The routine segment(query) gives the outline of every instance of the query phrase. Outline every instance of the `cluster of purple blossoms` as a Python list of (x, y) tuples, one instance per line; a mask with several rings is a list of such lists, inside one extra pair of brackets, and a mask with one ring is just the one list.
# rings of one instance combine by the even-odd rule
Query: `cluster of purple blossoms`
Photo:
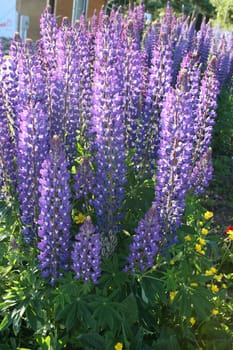
[(158, 153), (158, 169), (156, 175), (155, 200), (154, 204), (158, 211), (159, 219), (159, 223), (169, 237), (169, 233), (173, 233), (181, 223), (181, 219), (185, 208), (185, 200), (189, 186), (189, 178), (190, 174), (193, 148), (193, 125), (192, 116), (190, 116), (190, 112), (192, 104), (192, 96), (189, 91), (185, 91), (187, 76), (185, 69), (178, 78), (181, 81), (179, 89), (175, 89), (171, 88), (166, 97), (161, 114), (161, 122), (160, 141)]
[(82, 278), (85, 283), (94, 282), (92, 283), (97, 283), (99, 278), (101, 274), (100, 263), (101, 265), (101, 243), (100, 236), (93, 225), (90, 217), (87, 217), (84, 222), (80, 229), (78, 234), (75, 237), (75, 241), (71, 255), (72, 259), (72, 268), (75, 273), (75, 278)]
[(119, 37), (120, 33), (116, 29), (117, 23), (106, 18), (103, 22), (103, 26), (96, 35), (96, 45), (95, 49), (96, 59), (94, 63), (93, 92), (92, 129), (93, 135), (91, 149), (93, 156), (93, 163), (96, 167), (93, 205), (96, 213), (98, 227), (101, 233), (102, 238), (108, 246), (109, 253), (113, 252), (116, 246), (117, 240), (116, 236), (119, 230), (119, 227), (122, 216), (122, 205), (124, 197), (124, 185), (126, 181), (126, 167), (125, 160), (126, 156), (125, 137), (124, 114), (124, 90), (123, 67), (122, 55), (124, 55), (124, 51), (121, 47)]
[(159, 224), (156, 206), (153, 205), (148, 211), (143, 219), (139, 222), (138, 226), (135, 230), (135, 233), (132, 238), (133, 241), (130, 245), (130, 253), (127, 259), (127, 266), (125, 267), (125, 271), (130, 271), (133, 273), (137, 272), (138, 270), (144, 272), (147, 268), (151, 268), (154, 264), (155, 258), (158, 252), (161, 239), (160, 232), (161, 234), (161, 228)]
[(54, 284), (56, 279), (63, 275), (64, 270), (69, 270), (70, 252), (70, 238), (71, 218), (70, 214), (71, 210), (71, 203), (70, 205), (71, 194), (69, 186), (69, 178), (70, 176), (66, 166), (68, 166), (62, 146), (61, 141), (57, 136), (54, 136), (51, 143), (51, 148), (48, 155), (42, 164), (40, 172), (39, 187), (40, 198), (39, 199), (39, 215), (37, 223), (39, 227), (38, 234), (40, 240), (38, 246), (40, 253), (38, 256), (43, 277), (49, 278), (51, 284)]
[[(73, 26), (66, 17), (59, 28), (51, 8), (47, 7), (41, 17), (41, 39), (35, 44), (28, 39), (24, 44), (17, 33), (11, 45), (9, 59), (5, 59), (0, 48), (0, 196), (6, 195), (19, 199), (23, 238), (30, 244), (38, 242), (41, 274), (54, 284), (56, 279), (72, 266), (77, 278), (96, 283), (100, 275), (100, 256), (109, 256), (115, 251), (121, 227), (124, 223), (126, 182), (131, 171), (135, 172), (136, 181), (141, 182), (143, 177), (156, 178), (155, 197), (152, 206), (139, 223), (132, 238), (126, 269), (134, 272), (138, 270), (145, 271), (147, 267), (152, 267), (161, 244), (175, 236), (175, 232), (181, 223), (188, 191), (201, 192), (207, 186), (212, 174), (211, 143), (217, 105), (217, 97), (221, 88), (232, 80), (233, 68), (233, 38), (222, 37), (219, 44), (210, 25), (204, 20), (199, 31), (195, 31), (195, 22), (183, 14), (179, 19), (173, 12), (168, 2), (165, 16), (154, 24), (144, 24), (144, 5), (130, 7), (126, 17), (121, 10), (112, 10), (108, 17), (103, 9), (88, 22), (83, 15)], [(70, 234), (72, 209), (76, 210), (80, 208), (94, 213), (96, 229), (88, 217), (76, 237), (73, 249)]]
[(201, 81), (201, 84), (199, 92), (199, 97), (195, 113), (194, 128), (195, 132), (193, 136), (194, 142), (194, 147), (192, 163), (192, 168), (190, 180), (190, 184), (193, 188), (195, 193), (199, 193), (203, 192), (205, 187), (207, 187), (212, 175), (212, 169), (211, 144), (213, 129), (215, 122), (217, 106), (217, 99), (219, 92), (219, 82), (216, 75), (216, 64), (217, 62), (214, 56), (209, 62), (208, 66)]

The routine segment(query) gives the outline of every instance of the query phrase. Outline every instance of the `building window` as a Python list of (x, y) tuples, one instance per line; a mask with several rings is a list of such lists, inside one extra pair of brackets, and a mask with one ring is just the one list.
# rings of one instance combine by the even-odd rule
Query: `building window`
[(72, 23), (74, 24), (76, 20), (78, 20), (82, 14), (87, 14), (88, 6), (88, 0), (74, 0), (73, 2), (72, 19)]

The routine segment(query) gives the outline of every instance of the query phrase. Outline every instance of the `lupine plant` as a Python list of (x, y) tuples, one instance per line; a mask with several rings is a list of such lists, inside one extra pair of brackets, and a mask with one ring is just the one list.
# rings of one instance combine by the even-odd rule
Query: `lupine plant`
[[(211, 147), (220, 93), (227, 87), (230, 91), (233, 69), (232, 38), (222, 37), (218, 44), (211, 25), (204, 20), (199, 31), (195, 31), (195, 18), (179, 17), (173, 13), (169, 2), (162, 18), (151, 24), (144, 22), (144, 5), (129, 7), (127, 14), (119, 7), (107, 15), (103, 9), (89, 20), (82, 16), (73, 26), (66, 17), (59, 28), (50, 6), (41, 15), (41, 38), (35, 43), (28, 39), (23, 43), (17, 33), (13, 39), (8, 57), (4, 56), (0, 46), (0, 240), (1, 281), (0, 328), (5, 344), (0, 342), (0, 347), (7, 350), (24, 348), (37, 349), (134, 349), (196, 349), (206, 345), (206, 328), (210, 328), (221, 307), (230, 312), (224, 301), (228, 295), (228, 281), (232, 279), (226, 267), (226, 258), (230, 265), (231, 233), (219, 245), (215, 233), (211, 234), (213, 213), (204, 209), (200, 197), (208, 187), (213, 174), (212, 151)], [(223, 329), (221, 319), (216, 326), (231, 344), (230, 331)], [(226, 255), (221, 262), (219, 256), (221, 249), (225, 249)], [(25, 333), (26, 340), (20, 337), (21, 330)]]

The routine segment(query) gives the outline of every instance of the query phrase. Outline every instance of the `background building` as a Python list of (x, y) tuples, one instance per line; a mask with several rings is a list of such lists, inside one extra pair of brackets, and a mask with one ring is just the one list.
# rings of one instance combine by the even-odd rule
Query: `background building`
[(27, 37), (33, 40), (37, 40), (40, 35), (40, 16), (46, 5), (49, 4), (51, 5), (59, 21), (64, 17), (69, 17), (72, 22), (79, 18), (82, 13), (85, 13), (87, 17), (91, 17), (95, 9), (96, 9), (98, 13), (102, 6), (106, 4), (106, 0), (16, 0), (16, 9), (18, 13), (18, 25), (21, 36), (24, 40)]

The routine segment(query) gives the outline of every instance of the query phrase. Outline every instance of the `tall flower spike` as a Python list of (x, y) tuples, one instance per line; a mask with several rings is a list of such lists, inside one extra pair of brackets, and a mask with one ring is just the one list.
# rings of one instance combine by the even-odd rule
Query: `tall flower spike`
[(84, 157), (81, 163), (77, 168), (76, 174), (75, 174), (74, 178), (74, 182), (75, 198), (78, 199), (83, 199), (85, 207), (89, 204), (90, 200), (90, 196), (93, 192), (94, 184), (94, 174), (92, 169), (90, 165), (90, 162), (87, 157)]
[(31, 41), (27, 40), (23, 48), (19, 63), (19, 88), (18, 117), (19, 121), (18, 144), (18, 151), (17, 160), (18, 170), (17, 174), (18, 178), (18, 190), (21, 213), (21, 218), (23, 226), (23, 233), (25, 241), (29, 242), (36, 239), (37, 235), (38, 203), (38, 180), (41, 165), (49, 148), (49, 140), (48, 117), (45, 105), (45, 81), (44, 72), (40, 66), (40, 62)]
[(197, 107), (195, 114), (194, 127), (195, 131), (194, 138), (193, 166), (192, 167), (190, 181), (190, 185), (194, 190), (197, 193), (203, 192), (205, 187), (207, 186), (211, 176), (210, 172), (212, 168), (211, 164), (210, 149), (214, 124), (215, 122), (217, 106), (217, 97), (219, 93), (219, 83), (216, 74), (216, 59), (214, 56), (210, 61), (202, 79)]
[[(13, 138), (11, 132), (11, 122), (7, 107), (7, 99), (6, 92), (4, 88), (4, 83), (3, 78), (0, 81), (0, 198), (9, 198), (11, 201), (15, 194), (16, 181), (15, 170), (15, 146)], [(0, 65), (0, 77), (2, 78), (4, 76), (3, 71), (7, 68), (4, 63), (4, 59), (2, 57), (2, 65)]]
[(138, 133), (135, 157), (135, 163), (137, 166), (139, 173), (143, 171), (149, 173), (150, 177), (153, 173), (156, 165), (158, 146), (159, 139), (158, 141), (160, 118), (160, 114), (162, 107), (163, 100), (167, 93), (171, 85), (172, 79), (172, 53), (171, 44), (166, 34), (162, 32), (153, 52), (152, 65), (150, 69), (149, 79), (142, 116), (140, 123), (140, 129)]
[(164, 232), (166, 232), (168, 241), (174, 240), (173, 234), (180, 225), (185, 206), (185, 200), (187, 192), (189, 189), (189, 180), (193, 147), (193, 122), (190, 113), (192, 102), (191, 94), (186, 89), (187, 72), (184, 70), (179, 78), (182, 82), (179, 89), (170, 89), (165, 100), (161, 116), (161, 120), (160, 143), (158, 153), (158, 170), (156, 176), (155, 199), (154, 204), (158, 211), (159, 218), (159, 222)]
[(49, 280), (52, 285), (55, 283), (56, 279), (62, 276), (64, 271), (69, 269), (70, 251), (69, 252), (70, 247), (71, 207), (70, 201), (71, 195), (70, 189), (68, 184), (69, 180), (69, 173), (67, 169), (67, 163), (61, 142), (57, 136), (54, 136), (51, 143), (51, 148), (47, 157), (42, 164), (42, 167), (40, 172), (39, 187), (40, 198), (39, 201), (39, 214), (38, 225), (39, 227), (38, 234), (40, 241), (37, 245), (40, 251), (38, 258), (40, 262), (39, 267), (42, 271), (42, 276), (49, 279)]
[(96, 59), (94, 65), (93, 104), (93, 114), (92, 118), (93, 134), (92, 152), (93, 156), (93, 164), (96, 169), (96, 173), (93, 205), (97, 215), (98, 229), (103, 239), (108, 238), (111, 253), (115, 249), (118, 230), (122, 215), (121, 209), (124, 196), (124, 187), (126, 175), (126, 167), (125, 160), (126, 156), (125, 141), (124, 112), (123, 100), (124, 88), (122, 50), (120, 39), (120, 32), (115, 30), (119, 23), (112, 21), (110, 24), (107, 19), (101, 30), (97, 33), (96, 42)]
[(19, 197), (21, 212), (21, 218), (23, 227), (22, 231), (24, 238), (27, 243), (37, 239), (37, 223), (39, 208), (38, 180), (39, 178), (41, 164), (45, 157), (48, 151), (48, 117), (42, 104), (41, 103), (37, 103), (34, 108), (25, 107), (24, 111), (20, 115), (20, 124), (17, 161), (18, 169), (18, 185), (17, 189)]
[(130, 246), (130, 253), (127, 259), (128, 263), (125, 268), (125, 271), (130, 271), (134, 273), (139, 270), (144, 273), (147, 268), (151, 268), (154, 264), (155, 258), (159, 248), (159, 243), (161, 238), (159, 234), (161, 230), (158, 220), (156, 209), (157, 208), (153, 205), (148, 211), (143, 219), (139, 223), (134, 235), (132, 236), (133, 241)]
[(71, 255), (72, 259), (72, 268), (75, 273), (75, 278), (82, 278), (85, 283), (93, 282), (94, 283), (98, 283), (98, 279), (101, 274), (100, 263), (101, 265), (101, 245), (100, 236), (93, 225), (90, 217), (87, 217), (80, 229), (79, 233), (75, 237), (75, 241)]

